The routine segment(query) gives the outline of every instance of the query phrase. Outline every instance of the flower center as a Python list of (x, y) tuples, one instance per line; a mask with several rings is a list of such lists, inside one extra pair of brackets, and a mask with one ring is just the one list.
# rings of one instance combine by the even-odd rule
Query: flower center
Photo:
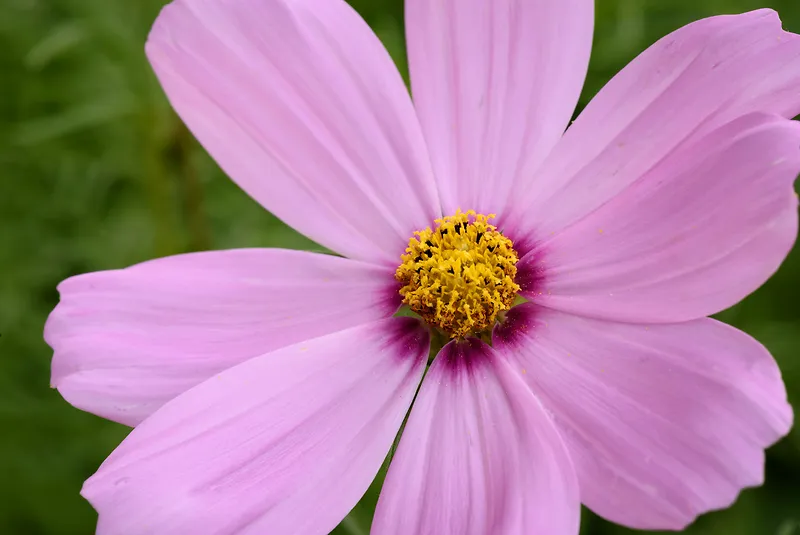
[(488, 222), (496, 216), (487, 216), (470, 211), (464, 213), (459, 210), (455, 215), (436, 220), (436, 228), (415, 232), (394, 277), (403, 285), (400, 291), (404, 303), (428, 322), (453, 338), (481, 332), (493, 326), (499, 313), (510, 309), (520, 288), (514, 281), (518, 256), (511, 241)]

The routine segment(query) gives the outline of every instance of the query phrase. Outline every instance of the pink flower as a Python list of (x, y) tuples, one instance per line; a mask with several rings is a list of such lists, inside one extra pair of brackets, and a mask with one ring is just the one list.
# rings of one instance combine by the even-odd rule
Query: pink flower
[[(787, 433), (793, 420), (778, 368), (766, 349), (750, 336), (706, 317), (732, 305), (757, 288), (777, 269), (796, 239), (798, 218), (793, 183), (800, 169), (800, 125), (787, 119), (800, 113), (800, 37), (782, 31), (774, 11), (704, 19), (663, 38), (630, 64), (601, 91), (565, 133), (586, 73), (594, 27), (592, 0), (406, 0), (413, 104), (391, 59), (367, 26), (343, 0), (176, 0), (161, 12), (146, 50), (172, 104), (207, 150), (245, 191), (296, 229), (346, 258), (284, 250), (241, 250), (184, 255), (66, 280), (45, 334), (54, 351), (53, 384), (76, 407), (137, 427), (85, 485), (82, 493), (99, 512), (98, 533), (105, 535), (268, 534), (315, 535), (331, 531), (367, 490), (413, 404), (376, 511), (373, 535), (575, 535), (581, 502), (610, 520), (640, 529), (680, 529), (704, 511), (727, 507), (742, 489), (763, 482), (764, 449)], [(402, 301), (426, 321), (393, 315)], [(424, 378), (432, 334), (438, 353)], [(511, 309), (518, 292), (527, 302)]]

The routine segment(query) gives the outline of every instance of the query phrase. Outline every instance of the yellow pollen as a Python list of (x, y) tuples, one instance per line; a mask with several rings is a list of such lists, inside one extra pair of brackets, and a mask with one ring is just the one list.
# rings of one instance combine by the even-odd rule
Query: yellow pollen
[(520, 288), (514, 281), (517, 271), (518, 258), (511, 241), (488, 222), (495, 214), (487, 216), (470, 211), (464, 213), (459, 210), (455, 215), (436, 220), (436, 228), (415, 232), (394, 277), (403, 285), (400, 291), (404, 303), (428, 322), (453, 338), (479, 333), (493, 326), (499, 313), (510, 309)]

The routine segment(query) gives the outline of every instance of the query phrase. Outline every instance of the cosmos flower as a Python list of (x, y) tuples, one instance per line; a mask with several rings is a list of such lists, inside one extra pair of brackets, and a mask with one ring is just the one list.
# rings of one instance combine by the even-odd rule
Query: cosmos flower
[(790, 119), (800, 112), (800, 37), (782, 31), (774, 11), (702, 19), (658, 41), (609, 82), (567, 130), (587, 69), (594, 27), (591, 0), (406, 0), (406, 24), (413, 101), (380, 40), (343, 0), (175, 0), (158, 16), (146, 52), (174, 108), (217, 162), (247, 193), (291, 226), (341, 256), (273, 249), (208, 252), (159, 259), (126, 269), (77, 276), (60, 284), (61, 300), (45, 329), (54, 351), (52, 384), (76, 407), (134, 427), (82, 491), (98, 512), (101, 535), (271, 534), (318, 535), (332, 530), (365, 493), (403, 426), (371, 528), (376, 535), (576, 535), (581, 502), (606, 519), (637, 528), (681, 529), (701, 513), (729, 505), (743, 488), (763, 482), (764, 449), (787, 433), (793, 421), (779, 370), (766, 349), (746, 334), (706, 317), (734, 304), (761, 285), (782, 263), (797, 235), (797, 203), (792, 186), (800, 168), (800, 127)]

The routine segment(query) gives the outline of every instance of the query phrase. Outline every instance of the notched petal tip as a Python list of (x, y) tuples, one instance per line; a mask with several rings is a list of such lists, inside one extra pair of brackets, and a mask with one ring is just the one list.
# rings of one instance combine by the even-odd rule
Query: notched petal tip
[(772, 112), (791, 119), (800, 113), (800, 36), (783, 31), (778, 14), (772, 10), (761, 10), (743, 14), (712, 17), (694, 22), (669, 34), (647, 49), (614, 77), (592, 100), (569, 129), (539, 173), (532, 175), (529, 187), (518, 195), (519, 206), (509, 218), (525, 234), (541, 233), (544, 237), (559, 233), (625, 190), (680, 146), (691, 146), (722, 125), (753, 111)]
[[(762, 345), (743, 332), (710, 319), (663, 325), (606, 322), (540, 308), (536, 312), (534, 329), (515, 329), (514, 335), (501, 338), (495, 349), (514, 366), (527, 371), (521, 375), (552, 415), (567, 443), (580, 480), (582, 501), (603, 518), (637, 529), (683, 529), (701, 514), (730, 506), (743, 489), (764, 483), (764, 450), (788, 433), (793, 417), (776, 362)], [(530, 304), (518, 308), (532, 312)], [(615, 493), (607, 492), (613, 484)]]
[[(187, 254), (149, 261), (126, 269), (85, 274), (65, 280), (59, 285), (60, 301), (47, 320), (44, 331), (45, 340), (54, 349), (50, 380), (68, 402), (83, 410), (129, 425), (138, 423), (167, 401), (214, 375), (244, 361), (285, 346), (391, 316), (396, 306), (387, 295), (393, 279), (391, 270), (330, 255), (275, 249), (245, 249)], [(403, 336), (407, 344), (425, 345), (427, 339), (408, 325), (392, 336)]]
[(771, 8), (762, 8), (743, 13), (739, 15), (733, 15), (730, 17), (739, 17), (743, 18), (747, 17), (755, 19), (764, 19), (765, 23), (774, 25), (776, 29), (784, 31), (782, 19), (781, 18), (779, 12)]
[[(65, 354), (65, 339), (69, 339), (70, 306), (64, 302), (62, 297), (62, 301), (60, 301), (48, 317), (45, 323), (43, 331), (43, 338), (53, 351), (53, 356), (51, 362), (51, 377), (50, 382), (52, 388), (58, 388), (64, 379), (76, 371), (75, 366), (70, 364), (69, 360)], [(63, 281), (59, 286), (60, 291), (64, 296), (63, 285)]]
[(546, 306), (584, 315), (628, 322), (674, 323), (711, 315), (734, 304), (759, 287), (777, 270), (796, 241), (798, 216), (793, 186), (800, 171), (800, 123), (773, 113), (755, 112), (740, 116), (714, 130), (696, 142), (680, 147), (613, 199), (577, 223), (550, 239), (519, 263), (544, 267), (539, 283), (541, 289), (524, 296)]
[(178, 17), (184, 17), (191, 16), (189, 9), (185, 4), (185, 0), (172, 0), (163, 6), (153, 23), (147, 37), (144, 48), (146, 55), (151, 63), (155, 66), (155, 62), (162, 64), (160, 60), (164, 60), (164, 64), (168, 64), (167, 58), (163, 54), (163, 48), (175, 45), (171, 28), (173, 23), (178, 23), (174, 19)]

